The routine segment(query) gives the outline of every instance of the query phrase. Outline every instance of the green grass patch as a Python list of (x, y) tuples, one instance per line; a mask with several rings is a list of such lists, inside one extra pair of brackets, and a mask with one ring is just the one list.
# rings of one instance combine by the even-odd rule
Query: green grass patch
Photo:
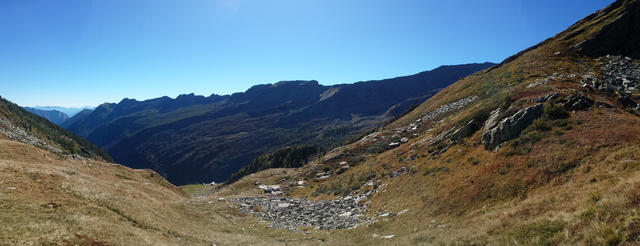
[(519, 244), (528, 245), (546, 245), (550, 246), (553, 245), (557, 245), (556, 234), (562, 231), (565, 227), (565, 222), (560, 220), (548, 221), (544, 221), (536, 222), (534, 223), (520, 226), (515, 229), (510, 233), (509, 232), (509, 237)]

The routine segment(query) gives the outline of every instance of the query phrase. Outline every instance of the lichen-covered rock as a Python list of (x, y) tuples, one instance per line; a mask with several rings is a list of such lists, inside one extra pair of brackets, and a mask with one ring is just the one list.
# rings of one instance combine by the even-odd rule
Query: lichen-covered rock
[(497, 108), (499, 109), (493, 110), (490, 114), (490, 115), (486, 121), (485, 122), (484, 128), (484, 132), (488, 131), (493, 128), (497, 126), (497, 125), (500, 121), (503, 110), (502, 108)]
[[(494, 119), (487, 120), (485, 124), (485, 130), (482, 135), (482, 142), (487, 150), (492, 150), (497, 148), (504, 142), (518, 137), (523, 130), (531, 124), (534, 120), (542, 115), (543, 109), (543, 104), (538, 104), (522, 109), (509, 117), (505, 118), (496, 124)], [(493, 117), (496, 111), (491, 113)]]

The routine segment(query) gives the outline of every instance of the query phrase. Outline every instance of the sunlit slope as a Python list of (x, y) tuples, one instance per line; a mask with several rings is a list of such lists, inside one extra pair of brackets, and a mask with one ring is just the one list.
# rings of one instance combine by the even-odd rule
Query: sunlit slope
[(449, 242), (491, 244), (612, 244), (638, 241), (640, 219), (636, 214), (640, 158), (640, 119), (638, 111), (640, 74), (640, 62), (635, 60), (638, 46), (634, 35), (638, 25), (638, 1), (618, 1), (609, 7), (590, 16), (558, 35), (507, 59), (500, 65), (465, 78), (444, 89), (409, 114), (357, 142), (334, 150), (321, 159), (301, 169), (298, 178), (312, 183), (304, 188), (288, 190), (293, 195), (321, 198), (361, 193), (383, 187), (379, 192), (371, 194), (370, 212), (373, 216), (386, 212), (410, 211), (400, 216), (384, 220), (371, 228), (372, 232), (400, 234), (397, 242), (426, 243)]

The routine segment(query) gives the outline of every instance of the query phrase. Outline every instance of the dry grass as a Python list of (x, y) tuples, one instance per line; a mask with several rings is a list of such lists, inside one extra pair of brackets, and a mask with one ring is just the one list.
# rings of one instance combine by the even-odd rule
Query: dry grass
[(167, 182), (157, 174), (149, 170), (133, 170), (119, 165), (90, 161), (86, 164), (79, 160), (62, 160), (45, 151), (12, 141), (0, 140), (0, 241), (0, 245), (212, 245), (246, 244), (255, 245), (275, 245), (286, 239), (297, 240), (304, 235), (289, 236), (286, 232), (272, 231), (259, 227), (251, 227), (255, 219), (240, 216), (224, 204), (205, 197), (191, 198), (182, 191)]

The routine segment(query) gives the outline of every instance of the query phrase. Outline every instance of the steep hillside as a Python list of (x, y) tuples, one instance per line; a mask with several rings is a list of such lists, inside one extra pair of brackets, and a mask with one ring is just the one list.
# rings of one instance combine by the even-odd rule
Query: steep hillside
[(438, 90), (467, 75), (493, 65), (486, 63), (439, 67), (434, 70), (410, 76), (384, 80), (332, 86), (324, 86), (315, 81), (287, 81), (271, 84), (254, 86), (245, 92), (224, 96), (213, 95), (209, 97), (190, 95), (182, 95), (175, 99), (165, 97), (139, 102), (132, 99), (126, 99), (117, 104), (104, 103), (89, 114), (81, 114), (70, 119), (65, 128), (86, 138), (105, 149), (117, 161), (133, 168), (149, 168), (158, 172), (174, 184), (195, 183), (226, 180), (233, 173), (249, 164), (254, 157), (289, 145), (309, 144), (327, 147), (346, 140), (366, 129), (372, 128), (401, 114), (425, 100)]
[[(637, 58), (640, 0), (619, 0), (608, 7), (585, 18), (558, 35), (507, 59), (500, 65), (465, 78), (444, 89), (402, 118), (352, 144), (334, 149), (321, 158), (301, 168), (292, 170), (283, 179), (266, 181), (250, 176), (211, 194), (225, 195), (240, 190), (250, 191), (261, 188), (270, 193), (319, 200), (336, 198), (340, 201), (355, 199), (367, 208), (365, 213), (373, 222), (357, 217), (365, 226), (354, 229), (353, 234), (368, 235), (357, 239), (358, 244), (532, 245), (636, 245), (640, 243), (640, 217), (638, 213), (640, 177), (640, 62)], [(306, 228), (311, 218), (306, 214), (300, 215), (294, 200), (287, 200), (287, 206), (269, 207), (269, 198), (238, 199), (245, 204), (268, 204), (259, 208), (241, 210), (278, 226)], [(359, 208), (338, 212), (342, 218), (363, 215)], [(272, 214), (291, 219), (282, 222)]]
[(68, 115), (62, 112), (55, 110), (43, 110), (35, 108), (28, 107), (24, 107), (24, 109), (28, 111), (44, 118), (57, 125), (62, 125), (69, 117)]

